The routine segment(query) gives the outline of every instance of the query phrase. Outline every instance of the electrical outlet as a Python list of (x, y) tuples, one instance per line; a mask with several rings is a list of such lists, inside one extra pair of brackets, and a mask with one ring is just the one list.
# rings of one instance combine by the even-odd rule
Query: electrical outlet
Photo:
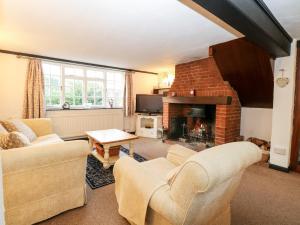
[(278, 147), (274, 147), (274, 151), (276, 154), (285, 155), (286, 155), (286, 148), (280, 147), (276, 146)]

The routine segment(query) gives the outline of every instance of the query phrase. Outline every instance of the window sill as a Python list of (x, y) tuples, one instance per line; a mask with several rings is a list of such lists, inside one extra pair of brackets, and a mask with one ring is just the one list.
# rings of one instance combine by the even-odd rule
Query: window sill
[(107, 108), (109, 107), (105, 108), (101, 107), (103, 108), (98, 107), (100, 108), (73, 108), (69, 109), (55, 108), (50, 108), (45, 110), (48, 111), (69, 111), (84, 110), (100, 110), (115, 109), (124, 109), (122, 108)]

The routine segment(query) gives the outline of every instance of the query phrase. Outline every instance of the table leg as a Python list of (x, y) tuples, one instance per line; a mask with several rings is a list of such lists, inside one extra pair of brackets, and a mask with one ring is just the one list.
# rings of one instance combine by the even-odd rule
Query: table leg
[(103, 166), (106, 170), (107, 169), (110, 167), (109, 160), (109, 150), (110, 146), (108, 145), (103, 145), (104, 151), (104, 159)]
[(129, 156), (132, 157), (133, 157), (134, 151), (134, 143), (133, 142), (129, 142)]
[(89, 146), (91, 151), (93, 151), (93, 140), (90, 136), (88, 139), (89, 139)]

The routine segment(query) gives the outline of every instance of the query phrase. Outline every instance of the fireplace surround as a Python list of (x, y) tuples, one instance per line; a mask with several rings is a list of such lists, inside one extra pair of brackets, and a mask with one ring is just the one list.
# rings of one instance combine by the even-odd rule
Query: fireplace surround
[[(188, 123), (188, 117), (186, 113), (191, 111), (191, 108), (208, 105), (215, 108), (214, 131), (213, 135), (214, 137), (213, 143), (217, 145), (235, 141), (240, 138), (241, 105), (237, 94), (227, 81), (224, 81), (212, 55), (210, 57), (187, 63), (176, 65), (175, 70), (175, 79), (169, 91), (168, 96), (163, 98), (163, 126), (169, 133), (174, 129), (171, 123), (174, 122), (174, 118), (186, 118), (186, 123)], [(192, 94), (196, 96), (191, 96), (191, 90), (195, 90)]]

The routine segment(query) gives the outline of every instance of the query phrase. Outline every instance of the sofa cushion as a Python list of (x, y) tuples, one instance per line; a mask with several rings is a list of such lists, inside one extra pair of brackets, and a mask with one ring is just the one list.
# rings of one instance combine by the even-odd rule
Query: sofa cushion
[(9, 133), (1, 135), (0, 136), (0, 147), (3, 149), (10, 149), (24, 147), (29, 145), (30, 143), (30, 142), (26, 136), (19, 132), (14, 132), (16, 131)]
[(45, 145), (47, 144), (60, 143), (64, 141), (56, 134), (48, 134), (50, 135), (41, 136), (36, 139), (36, 140), (31, 143), (31, 145), (37, 146), (40, 145)]
[(17, 119), (13, 119), (9, 121), (16, 127), (17, 131), (18, 131), (24, 134), (30, 141), (31, 142), (35, 141), (37, 138), (36, 134), (33, 131), (30, 127), (25, 124), (22, 120)]
[(166, 180), (167, 175), (170, 171), (176, 167), (176, 166), (165, 158), (158, 158), (148, 161), (142, 162), (141, 165), (152, 173), (153, 173), (157, 176), (165, 180)]
[(1, 123), (0, 126), (0, 135), (5, 134), (9, 133), (8, 132), (2, 125)]
[(0, 122), (3, 127), (9, 132), (11, 132), (18, 131), (16, 127), (11, 121), (7, 120), (1, 120)]

